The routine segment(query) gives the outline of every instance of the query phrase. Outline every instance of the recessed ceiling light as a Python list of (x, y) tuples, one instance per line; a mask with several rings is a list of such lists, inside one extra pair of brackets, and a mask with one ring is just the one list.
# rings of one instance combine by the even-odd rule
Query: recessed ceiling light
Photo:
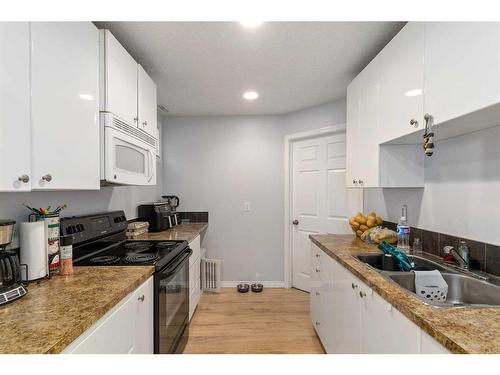
[(243, 94), (243, 98), (247, 100), (254, 100), (258, 98), (259, 96), (259, 94), (255, 91), (248, 91)]
[(413, 97), (418, 96), (422, 94), (422, 89), (415, 89), (407, 91), (404, 95), (408, 97)]
[(256, 28), (262, 25), (263, 23), (263, 21), (253, 20), (247, 20), (243, 21), (240, 21), (240, 23), (243, 27), (248, 28)]
[(84, 100), (92, 101), (93, 100), (93, 96), (89, 94), (79, 94), (79, 97)]

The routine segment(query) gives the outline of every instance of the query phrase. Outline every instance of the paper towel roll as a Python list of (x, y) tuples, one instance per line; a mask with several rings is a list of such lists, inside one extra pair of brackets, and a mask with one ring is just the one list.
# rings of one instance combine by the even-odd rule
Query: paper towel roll
[(35, 222), (24, 222), (20, 224), (20, 252), (21, 264), (28, 264), (28, 280), (33, 280), (45, 277), (48, 273), (48, 262), (46, 249), (45, 225), (44, 221), (39, 221)]

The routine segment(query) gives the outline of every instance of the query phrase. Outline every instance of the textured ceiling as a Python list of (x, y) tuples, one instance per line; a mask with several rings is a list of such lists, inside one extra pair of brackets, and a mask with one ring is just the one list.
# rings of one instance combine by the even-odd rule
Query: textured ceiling
[[(234, 115), (257, 114), (282, 114), (345, 97), (348, 83), (387, 43), (404, 26), (403, 22), (267, 22), (257, 29), (245, 29), (237, 22), (95, 22), (99, 28), (108, 28), (134, 57), (150, 74), (158, 85), (158, 103), (167, 106), (170, 115)], [(250, 89), (258, 91), (261, 96), (255, 101), (249, 102), (242, 99), (242, 93)]]

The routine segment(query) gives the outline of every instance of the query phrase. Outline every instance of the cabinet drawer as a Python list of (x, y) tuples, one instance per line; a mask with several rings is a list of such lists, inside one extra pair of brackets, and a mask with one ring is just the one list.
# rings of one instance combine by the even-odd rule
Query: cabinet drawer
[(189, 243), (189, 247), (191, 248), (193, 252), (190, 258), (189, 263), (190, 267), (194, 264), (195, 260), (196, 262), (200, 256), (201, 250), (200, 239), (200, 235), (199, 235)]

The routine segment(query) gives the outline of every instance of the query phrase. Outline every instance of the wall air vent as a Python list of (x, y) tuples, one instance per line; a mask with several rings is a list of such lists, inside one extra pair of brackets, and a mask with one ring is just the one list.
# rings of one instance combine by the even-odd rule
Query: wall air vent
[(160, 111), (165, 114), (168, 114), (169, 112), (168, 108), (164, 105), (159, 105), (157, 106)]
[(126, 123), (115, 117), (113, 117), (113, 126), (125, 132), (130, 134), (148, 144), (154, 147), (156, 147), (156, 141), (153, 137), (146, 133), (138, 129), (131, 126)]

